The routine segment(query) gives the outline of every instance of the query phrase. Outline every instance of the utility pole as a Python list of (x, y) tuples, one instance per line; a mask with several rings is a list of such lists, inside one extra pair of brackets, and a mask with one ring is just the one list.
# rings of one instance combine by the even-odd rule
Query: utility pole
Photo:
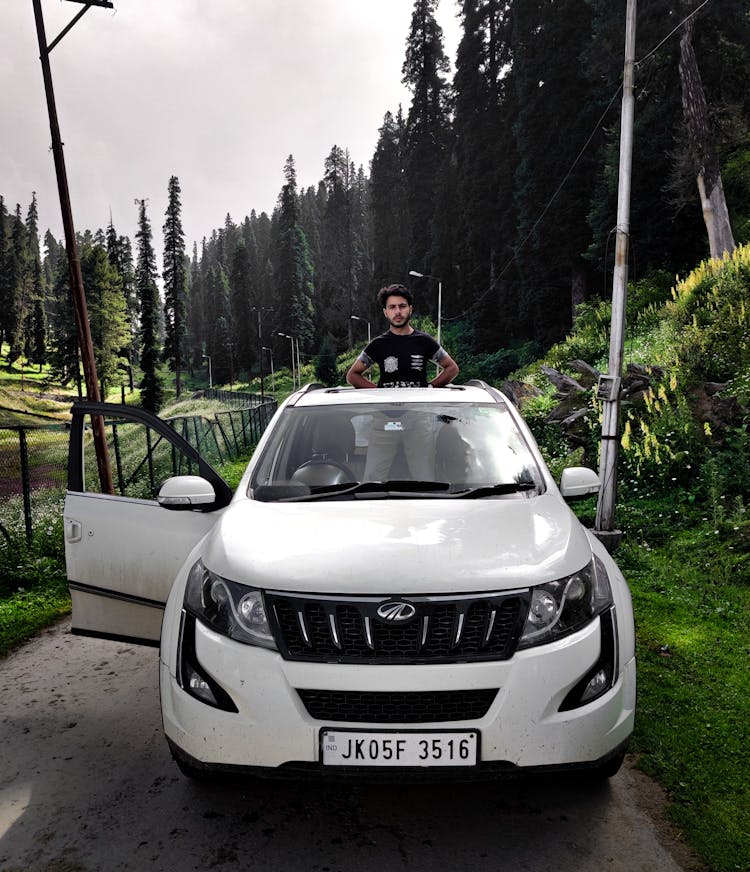
[(262, 353), (263, 349), (262, 340), (262, 311), (268, 309), (268, 307), (254, 306), (250, 309), (257, 312), (257, 329), (258, 351), (258, 357), (260, 372), (260, 385), (261, 397), (264, 397), (264, 376), (263, 357)]
[(615, 529), (615, 510), (617, 479), (617, 462), (619, 443), (619, 414), (627, 290), (629, 230), (634, 115), (634, 81), (636, 14), (636, 0), (627, 0), (624, 74), (623, 85), (615, 262), (613, 281), (612, 306), (608, 375), (599, 377), (598, 396), (603, 402), (601, 455), (599, 476), (601, 484), (598, 500), (594, 533), (611, 552), (621, 540), (621, 531)]
[[(108, 0), (72, 0), (86, 5), (48, 47), (40, 0), (33, 0), (33, 4), (44, 84), (48, 109), (53, 152), (63, 221), (77, 334), (88, 400), (97, 402), (101, 400), (80, 263), (78, 253), (61, 138), (57, 116), (49, 59), (50, 52), (92, 5), (109, 8), (114, 5)], [(103, 417), (97, 415), (92, 417), (92, 426), (99, 477), (102, 493), (114, 494)]]

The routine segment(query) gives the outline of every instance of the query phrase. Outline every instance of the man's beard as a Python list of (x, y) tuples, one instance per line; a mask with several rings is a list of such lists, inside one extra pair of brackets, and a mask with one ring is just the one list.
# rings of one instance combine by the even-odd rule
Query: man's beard
[(396, 322), (394, 317), (388, 319), (389, 321), (389, 325), (395, 327), (402, 328), (408, 325), (410, 321), (410, 314), (405, 315), (403, 320), (399, 323)]

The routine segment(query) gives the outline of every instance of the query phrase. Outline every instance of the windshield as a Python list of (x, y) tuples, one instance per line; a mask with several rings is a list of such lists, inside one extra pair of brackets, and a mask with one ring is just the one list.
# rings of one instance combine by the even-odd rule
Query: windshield
[(273, 430), (251, 478), (249, 496), (262, 500), (295, 500), (324, 497), (354, 499), (396, 494), (425, 497), (530, 495), (543, 489), (541, 475), (529, 448), (506, 408), (499, 404), (475, 405), (443, 403), (397, 404), (361, 404), (286, 408)]

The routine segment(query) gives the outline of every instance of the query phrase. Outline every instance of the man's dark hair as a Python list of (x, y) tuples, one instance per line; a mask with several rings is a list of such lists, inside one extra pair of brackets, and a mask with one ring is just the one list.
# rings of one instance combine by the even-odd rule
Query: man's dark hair
[(413, 296), (410, 290), (401, 284), (391, 284), (391, 285), (381, 288), (377, 295), (378, 302), (381, 308), (385, 308), (389, 297), (392, 296), (400, 296), (404, 298), (410, 306), (413, 306)]

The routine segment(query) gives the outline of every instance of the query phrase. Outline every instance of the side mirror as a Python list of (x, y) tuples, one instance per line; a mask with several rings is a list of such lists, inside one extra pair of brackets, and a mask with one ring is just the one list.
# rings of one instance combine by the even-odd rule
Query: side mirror
[(170, 477), (163, 483), (157, 498), (159, 505), (167, 509), (178, 510), (189, 510), (195, 507), (203, 507), (211, 505), (216, 502), (216, 494), (212, 485), (205, 479), (199, 476), (189, 475)]
[(560, 493), (567, 500), (579, 499), (599, 492), (600, 482), (598, 474), (592, 470), (584, 467), (570, 467), (563, 470), (560, 482)]

